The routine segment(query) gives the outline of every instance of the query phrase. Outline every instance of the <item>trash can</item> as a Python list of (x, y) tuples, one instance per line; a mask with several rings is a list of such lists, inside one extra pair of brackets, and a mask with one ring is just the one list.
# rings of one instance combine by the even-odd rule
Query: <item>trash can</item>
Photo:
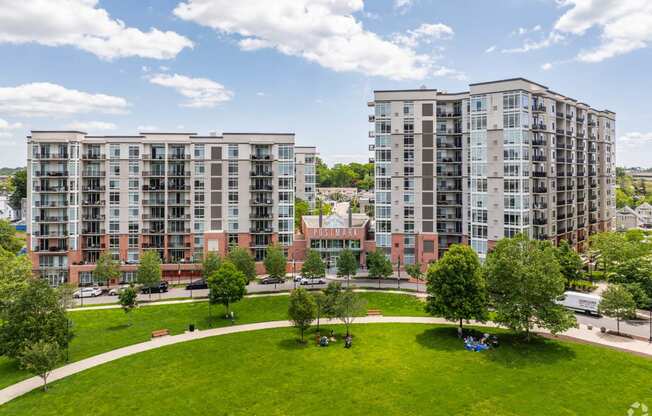
[(189, 323), (189, 330), (190, 332), (194, 332), (195, 328), (195, 325), (191, 323), (190, 325)]

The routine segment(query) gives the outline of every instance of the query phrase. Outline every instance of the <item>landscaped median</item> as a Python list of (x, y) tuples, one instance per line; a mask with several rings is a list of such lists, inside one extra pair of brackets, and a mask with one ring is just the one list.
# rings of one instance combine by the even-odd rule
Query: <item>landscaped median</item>
[(287, 328), (270, 329), (211, 337), (158, 348), (104, 364), (54, 382), (48, 394), (35, 390), (0, 407), (0, 415), (102, 415), (219, 414), (250, 415), (259, 414), (360, 415), (380, 414), (395, 415), (455, 414), (508, 415), (601, 415), (626, 414), (632, 403), (652, 403), (652, 394), (646, 381), (652, 371), (652, 360), (593, 346), (536, 338), (530, 342), (499, 329), (481, 329), (498, 335), (501, 346), (482, 352), (466, 351), (453, 326), (401, 323), (352, 325), (353, 347), (345, 350), (342, 340), (344, 329), (341, 325), (322, 327), (322, 334), (335, 330), (337, 341), (326, 347), (317, 346), (312, 328), (306, 344), (297, 343), (297, 329)]
[[(189, 324), (193, 324), (199, 329), (222, 326), (232, 325), (232, 321), (223, 319), (223, 308), (219, 306), (210, 306), (212, 317), (209, 321), (209, 302), (195, 302), (169, 305), (150, 305), (138, 308), (130, 318), (120, 309), (110, 309), (88, 310), (68, 312), (74, 337), (70, 343), (69, 356), (70, 363), (75, 361), (126, 346), (149, 340), (152, 332), (161, 329), (168, 329), (171, 334), (178, 334), (187, 330)], [(232, 306), (236, 318), (235, 324), (283, 320), (287, 319), (288, 296), (261, 296), (246, 298)], [(366, 300), (370, 309), (379, 309), (387, 316), (426, 316), (422, 302), (410, 295), (364, 292), (359, 295)], [(0, 356), (0, 389), (31, 376), (20, 368), (17, 362)]]

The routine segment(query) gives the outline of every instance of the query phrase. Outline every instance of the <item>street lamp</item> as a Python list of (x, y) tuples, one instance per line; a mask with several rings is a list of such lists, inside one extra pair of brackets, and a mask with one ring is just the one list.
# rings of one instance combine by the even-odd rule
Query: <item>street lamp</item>
[(292, 272), (293, 288), (296, 289), (296, 276), (295, 278), (296, 270), (296, 265), (295, 260), (293, 255), (292, 264)]
[(397, 288), (400, 289), (400, 268), (401, 260), (400, 256), (398, 256), (397, 269), (398, 274), (397, 277)]

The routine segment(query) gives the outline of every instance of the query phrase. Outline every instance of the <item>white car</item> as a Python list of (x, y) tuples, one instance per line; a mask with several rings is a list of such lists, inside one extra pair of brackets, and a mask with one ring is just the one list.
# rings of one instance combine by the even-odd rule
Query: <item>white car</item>
[(86, 288), (82, 288), (78, 290), (73, 293), (73, 297), (76, 298), (96, 297), (101, 295), (102, 294), (102, 290), (100, 288), (96, 287), (90, 287)]
[(309, 285), (324, 284), (326, 283), (325, 279), (321, 278), (310, 278), (302, 277), (300, 281), (301, 286), (302, 285)]
[(128, 284), (124, 284), (117, 287), (111, 288), (108, 293), (108, 295), (112, 296), (116, 296), (120, 294), (122, 291), (131, 286)]

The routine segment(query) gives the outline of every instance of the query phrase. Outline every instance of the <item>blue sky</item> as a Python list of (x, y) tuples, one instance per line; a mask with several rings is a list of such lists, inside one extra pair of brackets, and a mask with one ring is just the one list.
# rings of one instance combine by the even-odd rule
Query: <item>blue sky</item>
[(316, 144), (327, 163), (361, 161), (368, 157), (367, 103), (375, 89), (431, 87), (451, 91), (466, 91), (468, 83), (521, 76), (540, 82), (563, 94), (617, 113), (617, 164), (652, 166), (652, 110), (643, 97), (652, 89), (650, 42), (652, 38), (652, 3), (647, 0), (506, 0), (502, 1), (422, 0), (239, 0), (129, 1), (79, 0), (0, 0), (0, 53), (4, 64), (0, 73), (0, 166), (25, 165), (25, 136), (30, 129), (78, 128), (93, 134), (132, 134), (140, 130), (211, 132), (236, 131), (296, 132), (298, 144)]

